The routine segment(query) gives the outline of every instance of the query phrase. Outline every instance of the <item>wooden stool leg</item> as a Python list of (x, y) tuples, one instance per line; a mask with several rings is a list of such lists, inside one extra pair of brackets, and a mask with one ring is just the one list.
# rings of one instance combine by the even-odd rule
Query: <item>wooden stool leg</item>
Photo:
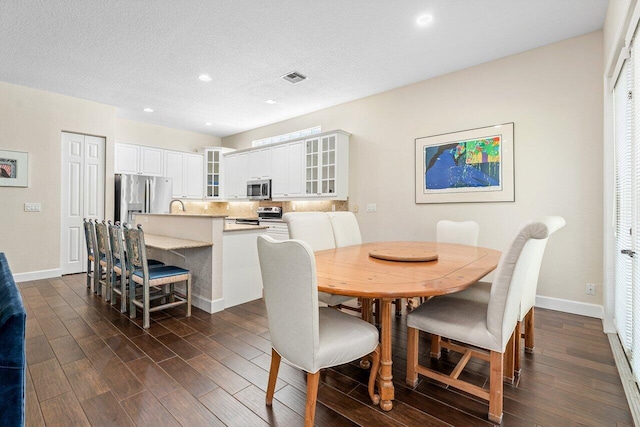
[(533, 353), (534, 347), (534, 309), (533, 306), (527, 314), (524, 319), (524, 326), (525, 332), (524, 330), (525, 340), (525, 352), (529, 353)]
[(143, 329), (148, 329), (150, 326), (150, 291), (148, 283), (147, 284), (145, 279), (145, 283), (143, 287)]
[(192, 289), (192, 285), (191, 274), (189, 273), (187, 281), (187, 290), (186, 288), (187, 296), (187, 313), (186, 317), (190, 317), (191, 315), (191, 311)]
[(381, 304), (379, 299), (375, 299), (374, 301), (374, 305), (375, 313), (374, 312), (375, 323), (376, 325), (380, 325), (381, 321), (381, 317), (380, 312), (381, 308)]
[(319, 371), (315, 373), (307, 373), (307, 396), (305, 412), (305, 427), (313, 427), (314, 423), (315, 411), (317, 396), (320, 373)]

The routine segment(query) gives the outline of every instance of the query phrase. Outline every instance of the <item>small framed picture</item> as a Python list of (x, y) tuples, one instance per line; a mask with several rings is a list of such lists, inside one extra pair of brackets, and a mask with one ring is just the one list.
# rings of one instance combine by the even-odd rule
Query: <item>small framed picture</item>
[(15, 151), (0, 150), (0, 186), (28, 187), (28, 153)]

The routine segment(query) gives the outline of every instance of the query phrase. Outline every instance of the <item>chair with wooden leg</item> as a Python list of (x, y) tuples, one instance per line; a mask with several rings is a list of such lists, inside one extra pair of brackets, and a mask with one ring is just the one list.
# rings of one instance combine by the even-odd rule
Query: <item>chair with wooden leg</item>
[(86, 287), (91, 290), (94, 280), (95, 259), (94, 250), (94, 234), (95, 232), (93, 223), (85, 218), (84, 217), (83, 223), (85, 238), (86, 247), (87, 253), (87, 266)]
[[(519, 309), (518, 322), (516, 329), (516, 334), (513, 365), (513, 375), (505, 371), (505, 378), (512, 379), (514, 375), (519, 375), (521, 368), (521, 339), (524, 338), (525, 352), (533, 353), (534, 341), (534, 308), (540, 269), (548, 239), (548, 238), (533, 241), (528, 244), (522, 264), (518, 264), (514, 273), (514, 279), (524, 283), (524, 289)], [(479, 282), (466, 290), (446, 296), (448, 298), (459, 298), (488, 303), (492, 285), (487, 282)], [(562, 216), (547, 216), (537, 220), (546, 224), (550, 235), (565, 226), (566, 222)], [(524, 326), (524, 333), (521, 332)]]
[(95, 221), (95, 229), (97, 248), (97, 252), (99, 256), (99, 261), (97, 265), (99, 274), (98, 284), (100, 287), (99, 294), (103, 295), (107, 302), (111, 301), (112, 271), (112, 258), (109, 235), (107, 226), (105, 222), (101, 222)]
[[(123, 313), (127, 312), (129, 303), (128, 296), (128, 285), (129, 273), (127, 268), (126, 255), (124, 250), (125, 244), (121, 226), (118, 221), (114, 226), (109, 222), (108, 228), (112, 259), (111, 266), (112, 269), (110, 278), (111, 280), (111, 305), (116, 305), (116, 295), (119, 295), (121, 299), (120, 310)], [(148, 268), (155, 268), (165, 265), (160, 261), (148, 259)]]
[[(418, 384), (418, 373), (425, 376), (483, 399), (489, 401), (489, 419), (494, 422), (501, 422), (503, 411), (503, 363), (505, 354), (514, 351), (508, 346), (514, 344), (511, 339), (517, 324), (520, 305), (525, 286), (524, 281), (518, 280), (517, 269), (530, 268), (532, 248), (541, 240), (547, 238), (553, 229), (552, 221), (543, 221), (525, 223), (516, 235), (507, 249), (502, 255), (496, 271), (488, 303), (456, 298), (432, 298), (421, 305), (407, 316), (408, 334), (407, 367), (407, 385), (414, 387)], [(425, 331), (436, 337), (449, 337), (453, 342), (442, 342), (449, 350), (464, 353), (458, 364), (449, 375), (419, 364), (418, 355), (419, 331)], [(479, 358), (489, 363), (489, 390), (461, 380), (459, 376), (471, 357)]]
[[(150, 328), (150, 313), (181, 305), (186, 303), (186, 317), (191, 317), (191, 271), (175, 266), (162, 266), (154, 268), (149, 268), (143, 231), (140, 225), (136, 228), (130, 228), (125, 225), (123, 232), (127, 250), (127, 268), (129, 272), (129, 306), (130, 318), (136, 318), (136, 307), (141, 308), (143, 313), (143, 329)], [(185, 289), (183, 293), (175, 289), (175, 283), (185, 281)], [(151, 296), (151, 288), (156, 288), (157, 293)], [(139, 297), (136, 291), (137, 287), (142, 289)], [(161, 302), (152, 306), (152, 300)], [(164, 291), (168, 284), (168, 291)]]
[(369, 394), (374, 404), (379, 404), (379, 397), (374, 390), (380, 359), (378, 331), (374, 326), (356, 317), (328, 307), (318, 307), (318, 296), (315, 259), (311, 246), (300, 240), (277, 241), (267, 236), (259, 236), (257, 244), (262, 276), (272, 350), (272, 357), (265, 403), (270, 406), (272, 402), (281, 358), (307, 372), (307, 394), (305, 414), (305, 426), (313, 426), (320, 373), (321, 369), (347, 363), (370, 354), (373, 358), (368, 385)]
[[(305, 241), (314, 251), (318, 251), (336, 248), (334, 234), (331, 221), (325, 212), (290, 212), (283, 215), (284, 222), (287, 223), (289, 234), (292, 239), (297, 239)], [(318, 300), (330, 306), (335, 307), (353, 299), (352, 297), (320, 292), (318, 295)]]

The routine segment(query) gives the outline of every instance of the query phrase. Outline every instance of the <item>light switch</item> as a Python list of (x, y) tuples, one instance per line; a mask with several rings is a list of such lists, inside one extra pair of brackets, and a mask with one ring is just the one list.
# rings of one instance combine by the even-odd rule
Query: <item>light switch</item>
[(41, 210), (41, 203), (25, 203), (24, 207), (24, 211), (27, 212), (40, 212)]
[(369, 212), (375, 212), (377, 211), (377, 207), (376, 204), (367, 204), (366, 207), (366, 211)]

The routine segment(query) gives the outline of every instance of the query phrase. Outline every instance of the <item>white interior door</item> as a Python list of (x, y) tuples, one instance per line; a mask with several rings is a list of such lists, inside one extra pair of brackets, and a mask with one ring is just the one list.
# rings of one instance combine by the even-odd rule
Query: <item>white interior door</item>
[(86, 249), (83, 225), (83, 218), (104, 219), (105, 153), (105, 138), (71, 133), (62, 132), (62, 155), (61, 246), (61, 274), (70, 274), (86, 271)]

